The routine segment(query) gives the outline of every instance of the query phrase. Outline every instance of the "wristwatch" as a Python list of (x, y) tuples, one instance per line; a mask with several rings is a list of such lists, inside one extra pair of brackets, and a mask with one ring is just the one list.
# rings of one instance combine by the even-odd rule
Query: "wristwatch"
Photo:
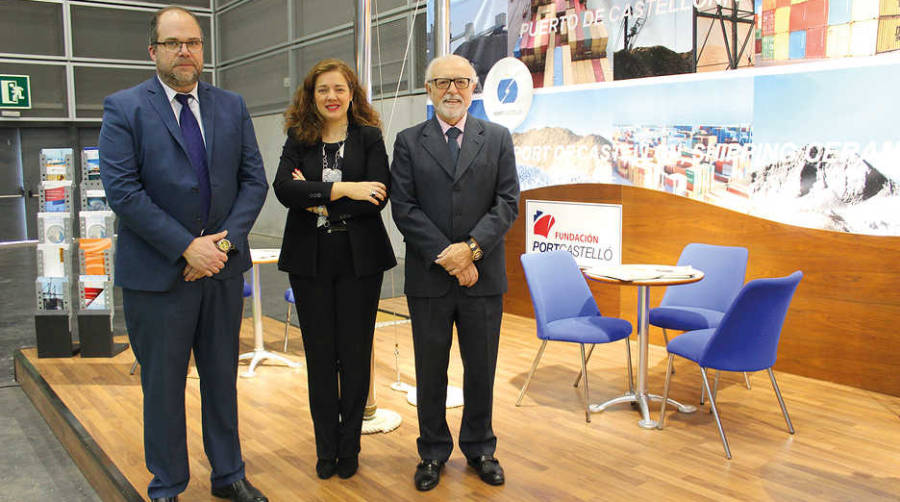
[(223, 238), (216, 243), (218, 249), (223, 252), (228, 256), (231, 256), (237, 253), (238, 251), (232, 244), (228, 239)]
[(480, 260), (483, 256), (483, 251), (475, 240), (474, 238), (469, 238), (466, 242), (470, 249), (472, 253), (472, 258), (473, 262)]

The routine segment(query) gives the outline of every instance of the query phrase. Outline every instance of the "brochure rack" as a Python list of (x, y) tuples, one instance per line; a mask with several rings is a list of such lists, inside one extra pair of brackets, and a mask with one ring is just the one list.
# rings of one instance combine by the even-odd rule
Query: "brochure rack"
[(41, 149), (41, 183), (39, 193), (38, 233), (39, 243), (36, 249), (37, 258), (36, 301), (35, 323), (38, 357), (69, 357), (78, 352), (78, 344), (73, 343), (71, 314), (73, 310), (72, 293), (70, 278), (71, 271), (73, 232), (72, 216), (73, 212), (73, 150), (69, 148)]
[(100, 176), (99, 152), (96, 146), (82, 149), (81, 170), (78, 254), (79, 269), (78, 282), (78, 328), (82, 357), (112, 357), (127, 348), (127, 344), (113, 342), (114, 290), (114, 248), (115, 214), (110, 210)]

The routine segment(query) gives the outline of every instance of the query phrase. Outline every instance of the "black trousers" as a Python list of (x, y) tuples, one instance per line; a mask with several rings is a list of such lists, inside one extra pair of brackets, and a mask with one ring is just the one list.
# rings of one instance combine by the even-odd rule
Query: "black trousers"
[(467, 295), (463, 287), (454, 285), (447, 295), (436, 298), (407, 296), (413, 332), (416, 374), (417, 408), (420, 435), (416, 441), (420, 458), (447, 461), (453, 448), (453, 442), (446, 420), (446, 400), (447, 374), (452, 337), (452, 327), (456, 325), (464, 374), (463, 382), (464, 406), (459, 436), (459, 446), (466, 458), (493, 454), (496, 448), (496, 438), (492, 429), (492, 412), (493, 388), (502, 313), (502, 295), (473, 297)]
[(371, 354), (375, 320), (383, 276), (382, 272), (359, 278), (353, 272), (350, 243), (346, 232), (320, 233), (317, 248), (317, 276), (310, 278), (289, 274), (289, 280), (295, 294), (307, 365), (310, 408), (315, 432), (317, 456), (322, 459), (331, 459), (357, 456), (360, 450), (361, 427), (369, 388)]
[(192, 282), (178, 281), (170, 291), (160, 293), (123, 289), (123, 308), (130, 341), (141, 368), (141, 383), (143, 392), (144, 442), (146, 466), (154, 476), (149, 484), (148, 493), (151, 498), (173, 496), (185, 490), (190, 479), (185, 424), (185, 384), (190, 355), (193, 350), (200, 381), (203, 442), (211, 467), (211, 480), (214, 487), (228, 485), (244, 477), (244, 464), (242, 460), (238, 431), (236, 383), (240, 325), (243, 305), (241, 275), (225, 280), (205, 278)]

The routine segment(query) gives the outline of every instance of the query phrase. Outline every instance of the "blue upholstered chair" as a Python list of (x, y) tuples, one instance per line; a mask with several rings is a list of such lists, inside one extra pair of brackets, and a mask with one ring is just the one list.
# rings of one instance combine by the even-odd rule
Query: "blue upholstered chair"
[[(743, 286), (748, 259), (747, 248), (691, 243), (684, 248), (678, 261), (679, 266), (690, 265), (704, 272), (704, 280), (691, 284), (668, 287), (658, 308), (650, 309), (649, 324), (662, 328), (665, 342), (670, 343), (666, 329), (688, 331), (718, 327), (725, 312)], [(749, 376), (745, 373), (745, 384), (750, 388)], [(701, 392), (701, 405), (703, 402), (703, 392)], [(715, 388), (719, 378), (717, 373)]]
[(554, 251), (545, 253), (522, 254), (521, 261), (530, 292), (535, 313), (538, 337), (542, 342), (516, 403), (519, 406), (542, 356), (548, 341), (562, 341), (580, 344), (581, 353), (581, 369), (584, 376), (584, 397), (586, 422), (590, 422), (589, 391), (586, 369), (585, 344), (607, 343), (625, 339), (629, 383), (632, 381), (630, 349), (628, 338), (633, 328), (629, 322), (621, 319), (602, 316), (584, 277), (571, 254), (566, 251)]
[(287, 303), (287, 308), (285, 326), (283, 344), (283, 352), (287, 352), (288, 344), (288, 337), (289, 331), (288, 331), (290, 324), (292, 311), (291, 306), (296, 304), (294, 294), (292, 288), (288, 287), (284, 293), (284, 298)]
[(789, 431), (793, 435), (794, 430), (774, 376), (772, 368), (776, 360), (778, 344), (783, 323), (794, 292), (803, 275), (799, 270), (786, 277), (754, 280), (747, 283), (741, 290), (725, 314), (717, 328), (689, 331), (677, 337), (667, 344), (668, 358), (664, 395), (661, 406), (658, 427), (663, 429), (673, 361), (675, 354), (699, 364), (704, 387), (710, 398), (710, 404), (727, 457), (732, 457), (717, 409), (715, 393), (710, 392), (706, 370), (710, 368), (718, 370), (743, 372), (767, 370)]

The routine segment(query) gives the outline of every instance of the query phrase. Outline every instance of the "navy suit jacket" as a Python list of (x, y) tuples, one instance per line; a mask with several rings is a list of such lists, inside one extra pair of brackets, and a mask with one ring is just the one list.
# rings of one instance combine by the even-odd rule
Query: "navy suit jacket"
[(474, 237), (484, 252), (483, 258), (475, 263), (480, 277), (474, 286), (464, 289), (468, 295), (479, 296), (502, 294), (507, 290), (505, 263), (504, 236), (518, 215), (519, 186), (512, 138), (507, 128), (469, 116), (466, 120), (462, 143), (456, 169), (451, 164), (449, 148), (436, 117), (400, 132), (395, 140), (390, 195), (393, 217), (406, 242), (405, 291), (410, 296), (431, 297), (443, 296), (458, 280), (433, 261), (447, 245)]
[(179, 280), (186, 263), (182, 254), (195, 237), (227, 230), (227, 237), (238, 250), (215, 277), (225, 279), (240, 274), (251, 266), (250, 251), (247, 236), (261, 208), (267, 194), (267, 182), (252, 123), (243, 98), (236, 94), (199, 81), (198, 95), (205, 137), (211, 192), (208, 222), (203, 226), (201, 201), (196, 174), (188, 155), (177, 120), (158, 77), (154, 76), (142, 84), (110, 95), (104, 100), (104, 112), (99, 141), (100, 173), (109, 204), (119, 217), (118, 234), (115, 256), (115, 284), (124, 288), (149, 291), (167, 291)]

